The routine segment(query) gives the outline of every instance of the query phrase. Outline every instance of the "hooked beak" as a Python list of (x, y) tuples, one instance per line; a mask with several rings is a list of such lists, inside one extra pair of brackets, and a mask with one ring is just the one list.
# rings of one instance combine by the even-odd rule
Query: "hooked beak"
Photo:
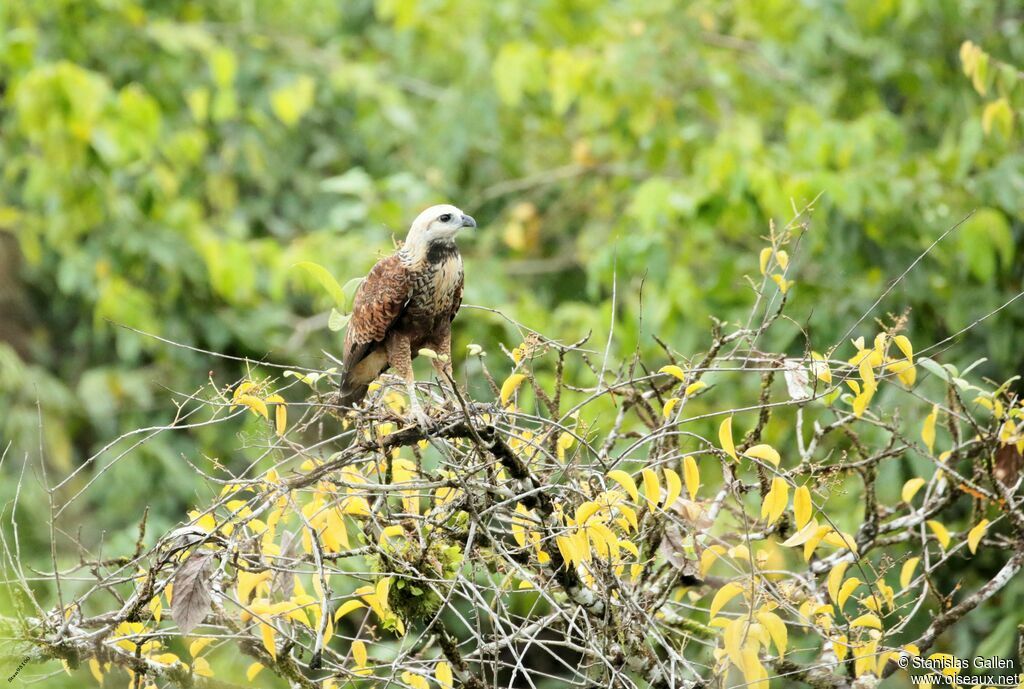
[(477, 228), (477, 223), (473, 217), (465, 214), (463, 214), (462, 218), (462, 222), (461, 226), (464, 227)]

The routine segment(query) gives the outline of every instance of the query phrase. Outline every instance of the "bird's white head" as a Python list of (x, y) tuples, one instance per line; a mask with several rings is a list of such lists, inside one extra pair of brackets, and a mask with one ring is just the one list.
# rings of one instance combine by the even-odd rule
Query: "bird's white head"
[(406, 240), (406, 245), (413, 245), (426, 246), (437, 240), (450, 241), (463, 228), (476, 228), (476, 222), (472, 217), (464, 213), (457, 207), (447, 204), (432, 206), (421, 212), (413, 222)]

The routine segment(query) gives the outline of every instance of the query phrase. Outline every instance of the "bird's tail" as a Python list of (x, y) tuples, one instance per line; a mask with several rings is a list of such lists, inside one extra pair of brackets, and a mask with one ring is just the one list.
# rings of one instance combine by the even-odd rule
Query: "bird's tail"
[(360, 384), (349, 380), (347, 376), (342, 381), (340, 388), (340, 395), (338, 401), (338, 405), (342, 407), (350, 408), (354, 407), (364, 399), (368, 391), (368, 384)]

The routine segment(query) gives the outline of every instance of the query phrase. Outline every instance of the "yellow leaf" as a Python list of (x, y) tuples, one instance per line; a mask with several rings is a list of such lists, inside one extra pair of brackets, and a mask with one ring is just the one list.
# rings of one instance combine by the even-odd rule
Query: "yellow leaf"
[(803, 554), (805, 562), (809, 561), (814, 551), (825, 535), (831, 532), (832, 530), (830, 526), (825, 525), (823, 526), (818, 526), (816, 531), (804, 543), (804, 550)]
[(908, 480), (903, 486), (901, 494), (902, 500), (907, 503), (911, 502), (913, 498), (919, 490), (926, 482), (923, 478), (918, 477)]
[(234, 402), (238, 401), (239, 397), (248, 393), (248, 391), (258, 388), (256, 384), (250, 381), (244, 381), (234, 390), (232, 398)]
[(403, 672), (401, 676), (402, 682), (413, 689), (429, 689), (428, 681), (422, 676), (409, 672)]
[(920, 559), (919, 557), (912, 557), (905, 562), (901, 569), (900, 581), (901, 588), (906, 589), (910, 583)]
[(367, 665), (368, 657), (368, 653), (364, 642), (360, 640), (354, 640), (351, 645), (351, 650), (353, 658), (357, 666), (364, 667)]
[(706, 383), (702, 381), (698, 381), (691, 384), (686, 387), (684, 393), (685, 396), (689, 396), (707, 387)]
[(898, 379), (907, 387), (913, 386), (916, 380), (916, 367), (912, 364), (906, 361), (897, 361), (887, 365), (886, 368), (897, 375)]
[(691, 499), (696, 499), (697, 494), (700, 484), (700, 473), (695, 458), (689, 454), (683, 459), (684, 467), (684, 476), (686, 487)]
[(282, 436), (285, 434), (287, 423), (287, 409), (286, 405), (282, 403), (277, 403), (275, 411), (275, 428), (277, 435)]
[(877, 382), (871, 362), (870, 356), (862, 360), (859, 365), (859, 371), (864, 387), (865, 393), (869, 390), (873, 392), (877, 389)]
[(245, 394), (238, 397), (235, 401), (246, 406), (255, 413), (261, 416), (265, 419), (269, 419), (268, 409), (266, 403), (262, 400), (252, 395)]
[[(581, 504), (577, 509), (575, 513), (575, 520), (576, 524), (583, 526), (589, 521), (591, 517), (599, 511), (602, 507), (602, 505), (594, 501), (588, 501)], [(526, 512), (525, 507), (523, 507), (524, 513)]]
[(844, 661), (847, 656), (849, 649), (846, 635), (838, 635), (833, 641), (833, 647), (836, 657), (840, 662)]
[(724, 451), (736, 461), (738, 460), (732, 435), (732, 417), (730, 416), (721, 423), (719, 431), (719, 440)]
[(718, 557), (726, 551), (724, 546), (716, 544), (709, 547), (701, 553), (700, 564), (701, 575), (705, 576), (710, 568)]
[(665, 478), (667, 495), (665, 499), (664, 506), (667, 508), (673, 505), (681, 493), (682, 489), (682, 482), (677, 472), (669, 468), (664, 468), (663, 471)]
[(150, 602), (148, 607), (152, 614), (155, 622), (159, 624), (162, 617), (162, 602), (160, 596), (155, 596)]
[(784, 655), (786, 651), (788, 643), (788, 634), (786, 626), (782, 619), (775, 613), (763, 610), (757, 614), (757, 619), (767, 630), (777, 650), (780, 657)]
[(633, 500), (633, 502), (637, 502), (639, 498), (639, 494), (636, 489), (636, 483), (631, 476), (621, 469), (614, 469), (608, 472), (608, 477), (620, 485), (629, 495)]
[(969, 531), (967, 540), (969, 548), (972, 554), (976, 553), (977, 548), (980, 542), (987, 530), (989, 523), (989, 519), (983, 519)]
[(215, 640), (211, 637), (197, 639), (190, 644), (189, 649), (189, 655), (195, 658), (203, 649)]
[(946, 527), (941, 523), (935, 520), (930, 520), (926, 522), (944, 550), (947, 548), (951, 537)]
[(96, 658), (89, 658), (88, 664), (91, 674), (98, 684), (103, 685), (103, 675), (100, 664)]
[(239, 603), (247, 606), (254, 591), (258, 597), (261, 591), (265, 592), (269, 590), (269, 584), (272, 574), (271, 570), (266, 570), (257, 573), (242, 571), (238, 571), (238, 581), (236, 590)]
[(801, 486), (796, 489), (793, 502), (795, 522), (798, 530), (802, 528), (811, 518), (813, 507), (809, 489), (805, 486)]
[(660, 488), (657, 475), (653, 470), (646, 468), (642, 470), (643, 488), (644, 494), (652, 509), (657, 506), (660, 496)]
[(308, 75), (299, 75), (294, 80), (271, 91), (269, 98), (272, 113), (283, 123), (289, 127), (295, 126), (315, 103), (316, 81)]
[[(527, 528), (530, 522), (520, 517), (513, 517), (511, 524), (511, 528), (514, 539), (519, 547), (524, 547), (527, 543)], [(521, 503), (517, 503), (516, 510), (517, 513), (526, 514), (527, 512), (525, 508)]]
[(832, 384), (832, 376), (828, 362), (824, 356), (817, 352), (811, 351), (812, 363), (810, 368), (817, 378), (827, 384)]
[(728, 582), (721, 587), (716, 593), (712, 600), (709, 610), (709, 617), (713, 618), (726, 604), (743, 591), (743, 586), (735, 582)]
[(165, 665), (172, 665), (180, 661), (180, 657), (173, 653), (165, 653), (151, 656), (150, 655), (150, 660)]
[(832, 530), (824, 535), (823, 539), (825, 543), (841, 548), (845, 548), (857, 553), (857, 547), (853, 536), (845, 533)]
[(847, 560), (836, 564), (829, 573), (827, 580), (827, 587), (831, 601), (837, 601), (841, 584), (845, 575), (845, 573), (850, 563)]
[(580, 561), (579, 553), (576, 552), (575, 539), (565, 536), (555, 536), (556, 545), (565, 563), (566, 570), (575, 563)]
[(850, 627), (866, 627), (881, 630), (882, 626), (878, 617), (872, 613), (867, 613), (857, 618), (850, 623)]
[(789, 260), (788, 253), (784, 250), (780, 250), (776, 252), (776, 259), (779, 266), (783, 271), (787, 270), (789, 264)]
[(740, 662), (738, 665), (743, 673), (745, 682), (744, 686), (750, 689), (768, 689), (769, 685), (767, 671), (763, 665), (759, 662), (757, 644), (749, 642), (743, 648), (740, 654)]
[(909, 339), (903, 335), (898, 335), (893, 338), (894, 342), (903, 354), (909, 363), (913, 363), (913, 348)]
[(972, 76), (976, 63), (979, 50), (971, 40), (965, 40), (961, 45), (959, 52), (959, 56), (962, 63), (962, 68), (965, 76)]
[(935, 440), (935, 428), (938, 410), (938, 405), (934, 405), (930, 414), (926, 417), (922, 428), (921, 437), (929, 452), (932, 452)]
[(638, 521), (634, 510), (624, 504), (618, 504), (616, 507), (623, 516), (628, 525), (631, 526), (634, 531), (638, 531)]
[(446, 661), (439, 661), (435, 666), (434, 676), (439, 685), (444, 689), (452, 689), (454, 679), (450, 664)]
[(246, 674), (247, 681), (251, 682), (264, 668), (262, 664), (258, 662), (254, 662), (247, 667)]
[(768, 263), (772, 253), (772, 249), (769, 247), (761, 249), (759, 256), (759, 270), (762, 275), (766, 275)]
[(674, 397), (667, 400), (663, 408), (663, 418), (667, 419), (671, 416), (674, 409), (678, 404), (681, 398)]
[(771, 525), (779, 518), (785, 509), (788, 503), (789, 486), (785, 480), (780, 477), (774, 477), (772, 483), (771, 488), (765, 497), (763, 503), (761, 513), (762, 518), (766, 518), (767, 524)]
[(214, 673), (208, 661), (204, 658), (200, 657), (201, 658), (194, 658), (191, 666), (193, 674), (205, 677), (213, 677)]
[(868, 410), (868, 406), (871, 402), (871, 395), (864, 393), (853, 398), (853, 415), (859, 419), (860, 417), (864, 416), (864, 412)]
[(565, 457), (567, 451), (572, 448), (575, 443), (575, 438), (572, 433), (564, 432), (559, 435), (556, 446), (557, 446), (557, 452), (559, 461), (564, 461)]
[(264, 623), (260, 623), (261, 636), (263, 645), (267, 652), (276, 660), (276, 655), (275, 638), (276, 634), (274, 629), (271, 625)]
[(878, 588), (890, 610), (891, 611), (895, 609), (895, 590), (885, 582), (878, 579), (877, 584)]
[(768, 444), (758, 444), (748, 449), (745, 453), (748, 456), (763, 460), (769, 462), (778, 468), (780, 461), (780, 456), (778, 452)]
[(525, 375), (516, 373), (509, 376), (502, 384), (500, 392), (500, 398), (502, 405), (506, 405), (526, 377)]
[(388, 599), (391, 582), (391, 577), (386, 577), (377, 581), (374, 587), (374, 593), (378, 606), (375, 611), (379, 609), (379, 616), (386, 617), (388, 609)]
[(740, 544), (729, 549), (728, 555), (734, 559), (750, 561), (750, 555), (748, 547), (746, 545)]
[(780, 273), (771, 275), (772, 280), (776, 283), (779, 289), (782, 294), (786, 294), (791, 287), (795, 281), (787, 280)]
[(997, 126), (1004, 137), (1010, 137), (1013, 127), (1013, 111), (1008, 101), (1004, 96), (998, 99), (987, 104), (984, 109), (982, 115), (982, 122), (983, 130), (986, 135), (990, 135), (994, 125)]
[(685, 373), (683, 369), (676, 365), (665, 365), (659, 369), (658, 373), (671, 375), (681, 381), (685, 379)]
[(861, 581), (855, 577), (851, 577), (850, 579), (846, 580), (840, 588), (837, 596), (835, 600), (837, 606), (840, 610), (844, 607), (845, 603), (856, 589), (861, 585)]
[(855, 661), (854, 668), (854, 674), (858, 677), (869, 672), (874, 673), (876, 665), (877, 641), (871, 641), (859, 644), (852, 648)]
[(781, 543), (787, 548), (804, 544), (818, 532), (818, 519), (812, 519), (805, 524), (794, 534)]

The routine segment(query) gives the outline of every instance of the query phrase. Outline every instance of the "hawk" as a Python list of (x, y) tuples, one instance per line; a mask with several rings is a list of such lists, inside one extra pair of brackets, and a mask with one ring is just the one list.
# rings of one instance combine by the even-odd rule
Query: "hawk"
[(375, 264), (357, 290), (345, 339), (342, 361), (344, 370), (340, 390), (339, 405), (346, 407), (355, 406), (365, 397), (369, 384), (390, 367), (404, 380), (409, 393), (411, 409), (417, 421), (425, 425), (428, 421), (416, 398), (412, 362), (421, 348), (430, 348), (442, 356), (432, 361), (436, 370), (447, 377), (451, 377), (451, 324), (461, 304), (464, 278), (462, 259), (454, 240), (457, 233), (464, 228), (476, 228), (475, 220), (453, 205), (436, 205), (425, 210), (414, 220), (405, 241), (398, 250)]

